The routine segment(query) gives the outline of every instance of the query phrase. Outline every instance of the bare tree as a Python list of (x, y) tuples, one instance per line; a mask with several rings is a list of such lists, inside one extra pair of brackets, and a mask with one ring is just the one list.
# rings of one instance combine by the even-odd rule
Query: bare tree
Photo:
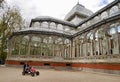
[(0, 0), (0, 7), (2, 7), (2, 5), (4, 1), (5, 0)]
[(3, 61), (5, 61), (6, 56), (7, 52), (6, 54), (7, 45), (7, 41), (8, 37), (12, 34), (12, 32), (20, 30), (22, 26), (22, 21), (23, 23), (22, 17), (18, 9), (14, 7), (12, 8), (6, 7), (4, 8), (3, 9), (2, 14), (0, 18), (0, 59)]

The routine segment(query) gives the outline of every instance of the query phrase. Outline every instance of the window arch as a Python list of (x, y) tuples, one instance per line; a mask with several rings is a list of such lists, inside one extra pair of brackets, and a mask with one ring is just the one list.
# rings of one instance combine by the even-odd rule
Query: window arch
[(114, 27), (113, 26), (110, 30), (110, 35), (117, 33), (116, 32), (116, 31)]
[(120, 32), (120, 24), (117, 28), (117, 31)]
[(63, 43), (67, 44), (71, 42), (70, 41), (69, 39), (65, 39), (65, 42)]
[(36, 27), (40, 27), (40, 23), (38, 22), (34, 22), (34, 25), (32, 26)]
[(62, 43), (62, 38), (58, 38), (57, 41), (58, 44), (62, 44), (63, 42)]
[(95, 40), (98, 40), (98, 29), (95, 33)]
[(95, 20), (92, 22), (96, 22), (95, 23), (99, 21), (100, 19), (97, 15), (96, 18), (95, 16), (93, 20)]
[(117, 26), (115, 24), (111, 24), (110, 27), (109, 32), (110, 38), (109, 36), (110, 48), (109, 52), (110, 51), (109, 53), (112, 54), (119, 54), (119, 49), (118, 44), (119, 44), (118, 40), (118, 36), (116, 32), (117, 32), (117, 28), (119, 28), (119, 25), (118, 27), (114, 27)]
[(104, 19), (108, 17), (108, 16), (107, 12), (103, 12), (101, 15), (101, 19)]
[(36, 36), (33, 36), (31, 40), (31, 41), (35, 42), (39, 42), (40, 40), (40, 38)]
[(87, 26), (90, 26), (91, 24), (89, 20), (87, 23)]
[(92, 32), (89, 32), (86, 37), (88, 38), (86, 39), (92, 40), (93, 39), (93, 35)]
[(57, 27), (57, 29), (62, 30), (63, 30), (63, 25), (62, 24), (58, 24)]
[(42, 22), (41, 26), (43, 27), (41, 28), (48, 28), (48, 23), (46, 22)]
[(53, 22), (50, 23), (50, 28), (55, 29), (56, 29), (56, 24)]
[(27, 40), (28, 41), (29, 40), (29, 36), (25, 36), (21, 39), (23, 40)]
[(112, 16), (118, 14), (119, 10), (117, 6), (113, 6), (110, 10), (110, 16)]
[(49, 39), (49, 43), (53, 43), (53, 41), (52, 37), (48, 37)]
[(48, 43), (48, 38), (44, 38), (43, 41), (43, 43)]
[(69, 26), (65, 26), (64, 31), (70, 31), (70, 27)]

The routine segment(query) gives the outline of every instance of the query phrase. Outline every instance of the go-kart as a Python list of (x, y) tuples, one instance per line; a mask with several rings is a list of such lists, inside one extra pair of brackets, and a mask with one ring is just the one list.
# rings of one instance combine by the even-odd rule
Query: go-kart
[(36, 76), (34, 75), (38, 76), (39, 74), (39, 70), (38, 72), (35, 68), (31, 67), (29, 67), (24, 69), (23, 70), (22, 75), (30, 74), (32, 76)]

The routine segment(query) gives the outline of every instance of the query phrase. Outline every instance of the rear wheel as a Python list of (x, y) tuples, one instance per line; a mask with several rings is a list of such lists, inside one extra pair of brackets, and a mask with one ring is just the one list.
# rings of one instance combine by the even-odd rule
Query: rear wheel
[(22, 72), (22, 75), (25, 75), (25, 72)]

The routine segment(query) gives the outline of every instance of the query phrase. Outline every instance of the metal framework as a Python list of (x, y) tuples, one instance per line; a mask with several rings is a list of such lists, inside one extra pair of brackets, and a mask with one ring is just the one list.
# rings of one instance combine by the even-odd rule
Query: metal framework
[[(120, 0), (115, 0), (115, 1), (111, 3), (102, 9), (92, 15), (83, 21), (78, 24), (73, 24), (67, 21), (60, 20), (50, 17), (38, 17), (34, 19), (32, 19), (30, 24), (30, 28), (24, 29), (20, 31), (14, 32), (9, 39), (9, 50), (7, 60), (18, 60), (16, 59), (23, 60), (29, 60), (46, 61), (50, 61), (73, 62), (116, 62), (120, 62), (119, 57), (120, 59)], [(111, 58), (111, 60), (108, 59)]]

